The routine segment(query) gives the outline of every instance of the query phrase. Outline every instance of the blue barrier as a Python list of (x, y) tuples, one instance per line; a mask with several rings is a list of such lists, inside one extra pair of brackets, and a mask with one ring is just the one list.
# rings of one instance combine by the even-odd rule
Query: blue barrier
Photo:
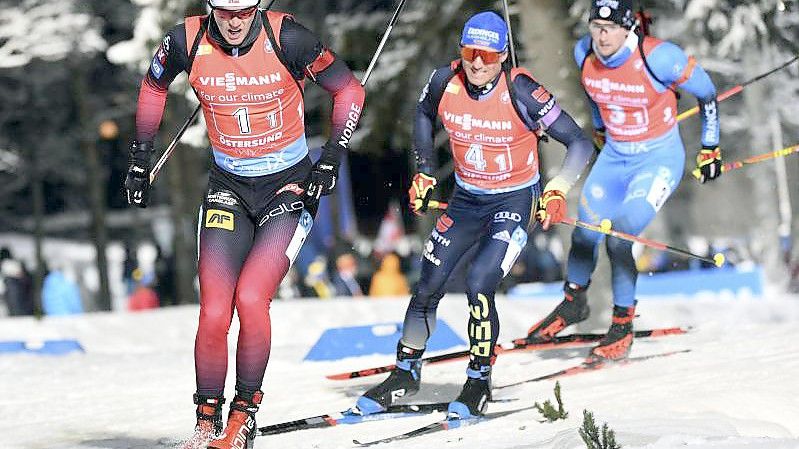
[(26, 350), (25, 343), (24, 341), (0, 341), (0, 353), (8, 353), (21, 352)]
[[(402, 323), (383, 323), (373, 325), (335, 328), (326, 330), (303, 359), (315, 361), (338, 360), (343, 358), (376, 354), (395, 354), (397, 342), (402, 334)], [(427, 351), (443, 350), (467, 344), (443, 321), (438, 319), (435, 331), (428, 342)]]
[(86, 352), (77, 340), (71, 339), (63, 339), (61, 340), (46, 340), (40, 344), (36, 343), (27, 343), (23, 341), (0, 341), (0, 354), (17, 353), (23, 353), (45, 355), (62, 355), (74, 352)]
[[(643, 273), (638, 276), (636, 291), (636, 297), (655, 296), (659, 297), (676, 296), (692, 296), (702, 293), (745, 295), (759, 297), (763, 295), (763, 269), (757, 266), (750, 269), (741, 269), (730, 267), (711, 269), (678, 271), (652, 274)], [(507, 292), (508, 297), (514, 299), (549, 299), (562, 296), (563, 282), (549, 283), (518, 284)]]

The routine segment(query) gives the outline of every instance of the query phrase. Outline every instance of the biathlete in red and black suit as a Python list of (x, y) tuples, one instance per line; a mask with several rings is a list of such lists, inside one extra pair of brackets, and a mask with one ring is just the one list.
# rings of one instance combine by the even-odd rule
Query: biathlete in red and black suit
[[(210, 0), (212, 11), (208, 16), (190, 17), (167, 32), (141, 85), (136, 120), (136, 139), (131, 146), (129, 171), (125, 185), (130, 203), (144, 208), (148, 204), (153, 143), (165, 106), (168, 86), (180, 72), (186, 72), (202, 106), (213, 158), (208, 188), (199, 217), (199, 255), (200, 319), (195, 345), (197, 423), (194, 436), (186, 446), (221, 448), (236, 447), (243, 440), (250, 446), (255, 435), (255, 413), (263, 395), (260, 390), (271, 348), (270, 300), (293, 261), (312, 222), (312, 215), (320, 196), (328, 194), (334, 189), (340, 160), (360, 119), (365, 92), (344, 62), (321, 43), (316, 35), (295, 21), (291, 15), (258, 9), (258, 0)], [(306, 77), (319, 85), (333, 96), (332, 131), (318, 162), (311, 164), (305, 134), (303, 90)], [(222, 408), (228, 360), (227, 335), (235, 309), (240, 323), (236, 356), (236, 394), (223, 432)]]
[[(414, 141), (418, 171), (409, 190), (411, 209), (418, 214), (425, 211), (437, 181), (433, 176), (434, 124), (437, 116), (447, 131), (455, 167), (456, 187), (446, 212), (438, 220), (424, 249), (421, 278), (410, 301), (397, 351), (397, 368), (385, 381), (366, 392), (357, 402), (357, 410), (366, 414), (383, 410), (400, 397), (418, 392), (420, 382), (420, 359), (436, 324), (436, 308), (445, 291), (445, 284), (454, 267), (469, 248), (478, 244), (477, 252), (468, 270), (466, 290), (470, 311), (468, 326), (471, 353), (466, 382), (460, 395), (449, 407), (449, 412), (461, 417), (482, 414), (490, 397), (489, 374), (500, 325), (494, 302), (495, 291), (502, 278), (507, 274), (527, 241), (527, 228), (533, 207), (540, 198), (539, 218), (546, 228), (562, 219), (566, 211), (565, 195), (587, 165), (593, 153), (591, 142), (568, 114), (563, 111), (553, 96), (524, 69), (510, 68), (507, 62), (508, 32), (504, 19), (492, 12), (482, 12), (469, 19), (464, 28), (461, 41), (461, 59), (434, 71), (420, 98), (415, 119)], [(567, 154), (560, 173), (548, 182), (541, 195), (538, 147), (539, 134), (544, 131), (567, 147)]]

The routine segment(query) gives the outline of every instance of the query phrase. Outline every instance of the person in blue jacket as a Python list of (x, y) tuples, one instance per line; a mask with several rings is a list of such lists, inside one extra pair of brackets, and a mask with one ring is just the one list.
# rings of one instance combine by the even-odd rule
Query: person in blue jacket
[[(639, 33), (631, 0), (592, 0), (588, 35), (578, 40), (574, 52), (576, 63), (581, 69), (581, 83), (590, 101), (596, 149), (600, 152), (585, 182), (580, 199), (579, 220), (598, 224), (604, 219), (611, 219), (612, 229), (638, 236), (652, 220), (678, 185), (684, 171), (685, 151), (677, 123), (677, 87), (687, 91), (698, 99), (702, 122), (701, 144), (695, 157), (701, 184), (721, 176), (722, 157), (719, 142), (720, 131), (715, 86), (705, 71), (677, 45)], [(563, 300), (550, 314), (531, 328), (525, 341), (531, 343), (548, 341), (569, 325), (585, 320), (590, 315), (586, 293), (596, 264), (599, 245), (604, 234), (576, 227), (572, 235)], [(611, 328), (591, 354), (588, 362), (627, 358), (633, 340), (632, 325), (636, 306), (635, 287), (638, 274), (629, 241), (607, 237), (607, 250), (611, 265), (614, 308)]]

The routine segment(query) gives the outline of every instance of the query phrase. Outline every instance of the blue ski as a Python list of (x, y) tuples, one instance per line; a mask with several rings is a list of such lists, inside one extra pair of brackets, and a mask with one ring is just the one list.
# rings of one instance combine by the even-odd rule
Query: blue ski
[(449, 406), (447, 402), (440, 403), (412, 404), (396, 405), (390, 406), (386, 411), (367, 415), (359, 414), (351, 409), (346, 411), (332, 414), (325, 414), (297, 420), (260, 427), (258, 431), (260, 435), (270, 435), (290, 432), (309, 429), (330, 427), (342, 425), (407, 417), (419, 416), (436, 412), (445, 412)]
[(503, 411), (490, 413), (480, 416), (468, 418), (448, 417), (439, 421), (400, 434), (369, 442), (362, 442), (356, 439), (352, 442), (362, 448), (363, 447), (407, 439), (423, 435), (479, 424), (490, 420), (533, 409), (533, 406), (526, 407)]

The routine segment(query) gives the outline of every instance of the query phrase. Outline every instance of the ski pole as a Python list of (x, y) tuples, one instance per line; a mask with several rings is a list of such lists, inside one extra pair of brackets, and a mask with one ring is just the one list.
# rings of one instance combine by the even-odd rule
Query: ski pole
[[(736, 161), (722, 164), (722, 172), (726, 172), (742, 168), (747, 165), (755, 164), (780, 157), (784, 157), (794, 153), (799, 153), (799, 144), (791, 146), (779, 150), (757, 155), (738, 161)], [(692, 171), (693, 176), (698, 179), (700, 178), (701, 174), (700, 170), (697, 168)]]
[(194, 120), (202, 107), (198, 104), (192, 113), (175, 136), (170, 144), (155, 164), (150, 172), (149, 179), (151, 185), (153, 184), (157, 176), (175, 149), (180, 139), (190, 125)]
[(373, 69), (392, 30), (398, 19), (399, 15), (407, 0), (400, 0), (400, 1), (389, 22), (376, 51), (361, 81), (361, 86), (365, 85)]
[[(760, 80), (782, 69), (799, 60), (799, 55), (796, 55), (795, 57), (781, 65), (755, 77), (736, 86), (717, 96), (717, 101), (720, 102), (725, 100), (730, 97), (739, 93), (747, 86)], [(678, 122), (697, 114), (699, 111), (699, 106), (695, 106), (679, 114), (677, 117)]]
[(511, 62), (513, 67), (517, 67), (517, 61), (514, 42), (510, 16), (508, 2), (508, 0), (503, 0), (504, 14), (508, 29), (508, 38), (510, 46), (510, 50)]
[(566, 216), (561, 222), (565, 224), (597, 232), (624, 240), (641, 244), (651, 248), (670, 252), (699, 260), (712, 264), (717, 267), (723, 266), (725, 262), (725, 256), (721, 253), (717, 253), (711, 258), (698, 255), (683, 249), (677, 248), (663, 243), (618, 231), (612, 229), (612, 222), (608, 219), (601, 220), (600, 224), (596, 225), (580, 221)]
[[(608, 219), (603, 219), (599, 225), (590, 224), (566, 216), (561, 222), (565, 224), (586, 229), (615, 237), (624, 240), (638, 243), (658, 250), (667, 251), (699, 260), (712, 264), (717, 267), (723, 266), (725, 262), (725, 256), (721, 253), (717, 253), (711, 258), (706, 257), (695, 254), (683, 249), (678, 248), (656, 241), (618, 231), (612, 229), (612, 222)], [(449, 205), (445, 202), (431, 200), (427, 208), (439, 210), (446, 210)]]
[[(149, 181), (152, 186), (157, 176), (175, 149), (179, 140), (193, 121), (201, 109), (201, 105), (199, 103), (192, 113), (179, 130), (168, 147), (160, 157), (152, 169), (149, 176)], [(271, 9), (276, 0), (271, 0), (264, 9), (265, 11)]]

